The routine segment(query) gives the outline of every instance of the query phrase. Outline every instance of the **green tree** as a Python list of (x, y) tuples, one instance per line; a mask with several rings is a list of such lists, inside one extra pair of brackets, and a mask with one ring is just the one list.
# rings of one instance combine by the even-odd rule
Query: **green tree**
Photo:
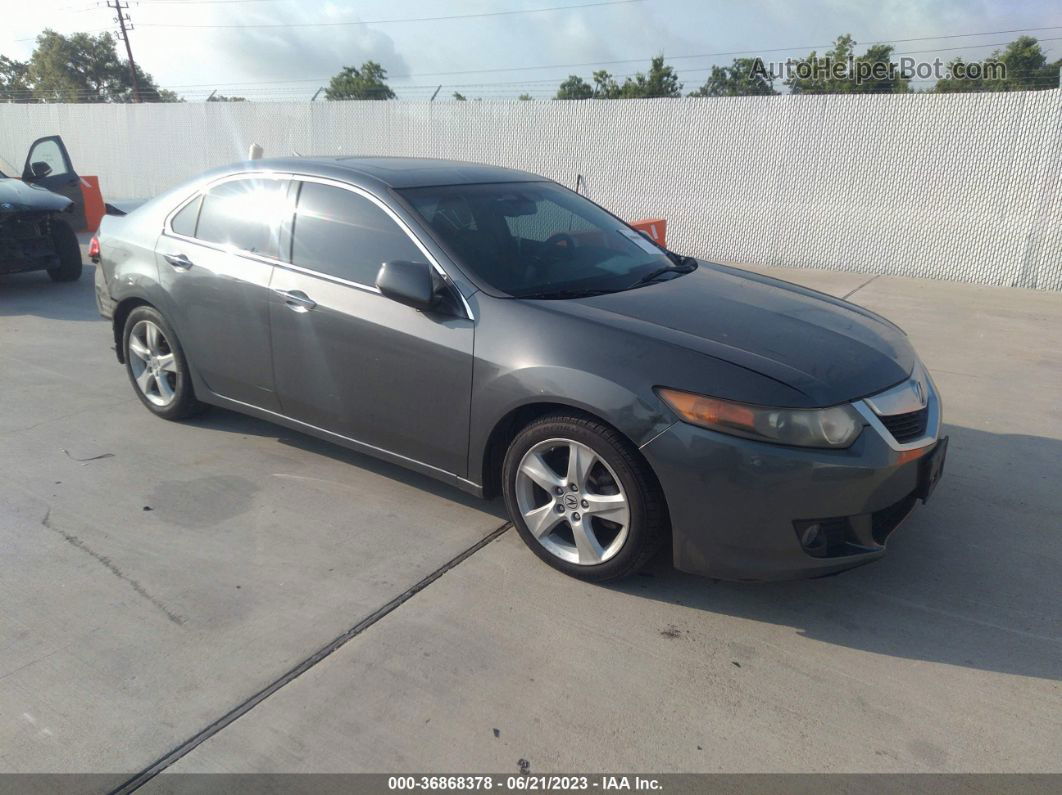
[(381, 100), (394, 99), (395, 95), (386, 82), (386, 70), (378, 63), (370, 60), (363, 63), (360, 68), (345, 66), (340, 73), (332, 77), (325, 93), (326, 100)]
[(229, 96), (218, 94), (213, 94), (207, 98), (206, 102), (245, 102), (247, 98), (238, 96)]
[(566, 80), (561, 83), (555, 96), (556, 99), (565, 100), (581, 100), (593, 98), (594, 93), (593, 88), (580, 77), (576, 75), (570, 75)]
[(27, 79), (28, 65), (24, 62), (11, 59), (6, 56), (0, 55), (0, 102), (27, 102), (32, 101), (32, 94)]
[(456, 101), (467, 101), (467, 98), (462, 94), (460, 92), (454, 91), (451, 97)]
[(529, 94), (523, 93), (518, 96), (518, 100), (523, 101), (533, 101), (534, 98)]
[(900, 73), (899, 65), (892, 61), (893, 48), (888, 45), (873, 45), (861, 56), (854, 56), (855, 41), (849, 33), (837, 38), (833, 48), (820, 57), (814, 50), (807, 57), (793, 62), (794, 73), (784, 82), (794, 94), (899, 93), (906, 93), (909, 89), (908, 81)]
[(708, 80), (699, 88), (688, 95), (692, 97), (750, 96), (775, 95), (780, 93), (773, 88), (773, 78), (760, 58), (738, 58), (733, 61), (731, 66), (713, 66)]
[(664, 56), (660, 55), (652, 58), (650, 68), (647, 74), (639, 72), (633, 78), (627, 78), (622, 85), (620, 94), (621, 98), (640, 98), (677, 97), (681, 96), (682, 83), (678, 81), (678, 77), (673, 68), (664, 64)]
[[(25, 78), (36, 99), (47, 101), (78, 102), (130, 102), (136, 99), (127, 62), (118, 57), (115, 38), (109, 33), (98, 34), (76, 33), (67, 36), (46, 28), (38, 37), (36, 47), (26, 67)], [(136, 66), (137, 82), (141, 101), (177, 101), (178, 97), (174, 92), (159, 88), (149, 74)]]
[(598, 70), (592, 74), (593, 86), (577, 75), (571, 75), (559, 86), (555, 99), (607, 99), (630, 98), (680, 97), (682, 85), (672, 67), (664, 64), (664, 56), (653, 57), (648, 73), (637, 73), (633, 79), (628, 77), (621, 86), (607, 70)]
[(984, 61), (966, 62), (958, 58), (949, 63), (947, 76), (938, 80), (933, 90), (940, 93), (980, 91), (1017, 91), (1059, 88), (1059, 71), (1062, 66), (1062, 59), (1049, 64), (1038, 41), (1032, 36), (1022, 36), (1010, 43), (1003, 51), (996, 50)]
[(622, 94), (622, 90), (610, 73), (606, 70), (598, 70), (593, 73), (592, 77), (594, 85), (592, 94), (593, 98), (602, 99), (618, 99)]

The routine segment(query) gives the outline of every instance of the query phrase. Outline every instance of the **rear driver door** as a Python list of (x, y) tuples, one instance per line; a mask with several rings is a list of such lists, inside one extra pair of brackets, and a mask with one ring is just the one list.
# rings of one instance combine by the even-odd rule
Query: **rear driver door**
[(270, 283), (281, 252), (287, 250), (292, 210), (288, 179), (281, 175), (258, 174), (241, 176), (213, 184), (207, 191), (190, 199), (173, 214), (157, 244), (157, 265), (161, 283), (173, 302), (173, 321), (191, 366), (212, 393), (234, 401), (275, 412), (280, 408), (274, 389), (269, 326)]

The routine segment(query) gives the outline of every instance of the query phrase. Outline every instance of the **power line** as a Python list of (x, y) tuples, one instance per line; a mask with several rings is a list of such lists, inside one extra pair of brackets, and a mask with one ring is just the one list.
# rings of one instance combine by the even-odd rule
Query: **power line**
[[(417, 73), (416, 77), (440, 77), (489, 72), (504, 72), (527, 71), (542, 69), (566, 69), (648, 62), (653, 56), (634, 59), (624, 59), (590, 62), (508, 67), (490, 67), (475, 69)], [(759, 53), (782, 52), (796, 50), (812, 50), (828, 45), (804, 45), (784, 48), (749, 50), (670, 56), (666, 56), (665, 61), (671, 61)], [(994, 42), (990, 43), (974, 44), (951, 48), (936, 48), (925, 50), (897, 52), (893, 55), (915, 54), (1004, 46), (1010, 42)], [(320, 82), (322, 78), (299, 79), (300, 82)], [(1054, 41), (1062, 39), (1062, 37), (1039, 38), (1038, 41)], [(395, 80), (410, 78), (412, 74), (388, 78)], [(1062, 25), (1058, 27), (1029, 29), (1034, 30), (1062, 29)], [(966, 35), (989, 35), (987, 34), (962, 34)], [(293, 81), (274, 81), (278, 82), (295, 82)]]
[[(500, 83), (475, 83), (443, 84), (446, 89), (463, 89), (478, 94), (511, 94), (522, 89), (532, 91), (553, 93), (556, 81), (546, 80), (518, 81)], [(206, 95), (215, 91), (223, 91), (231, 94), (250, 97), (261, 96), (306, 95), (307, 89), (293, 86), (287, 86), (268, 88), (242, 88), (222, 85), (208, 91), (204, 89), (185, 91), (185, 95)], [(435, 83), (401, 86), (392, 87), (406, 95), (419, 93), (425, 95), (439, 87)], [(1051, 88), (1059, 87), (1058, 77), (1046, 75), (1026, 81), (1025, 86), (1034, 88), (1038, 87)], [(8, 92), (13, 96), (29, 99), (35, 97), (32, 90)], [(929, 83), (936, 82), (936, 78), (907, 78), (909, 83)], [(96, 92), (84, 89), (74, 93), (89, 98), (96, 97)], [(162, 89), (142, 89), (142, 95), (160, 95)], [(690, 71), (704, 72), (709, 71), (711, 66)], [(633, 76), (620, 74), (613, 76), (617, 79)]]
[[(544, 69), (563, 69), (636, 63), (643, 63), (650, 60), (651, 56), (640, 58), (590, 62), (509, 67), (488, 67), (476, 69), (435, 72), (421, 72), (414, 75), (389, 76), (388, 80), (401, 80), (416, 77), (442, 77), (491, 72), (511, 72)], [(757, 52), (762, 53), (810, 49), (831, 45), (803, 45), (794, 47), (671, 56), (666, 57), (667, 61), (683, 60), (745, 54)], [(329, 81), (330, 77), (315, 77), (260, 81), (227, 82), (222, 84), (229, 87), (269, 85), (280, 85), (288, 83), (320, 83)], [(1004, 46), (1010, 42), (993, 42), (949, 48), (936, 48), (924, 50), (898, 52), (893, 55), (922, 54), (927, 53)], [(174, 84), (170, 86), (175, 89), (214, 88), (220, 84), (216, 81), (211, 83), (193, 84)], [(1062, 26), (1037, 28), (1027, 28), (1022, 30), (1059, 30)], [(1038, 41), (1062, 41), (1062, 37), (1039, 38)], [(991, 35), (987, 33), (954, 34), (966, 36)], [(929, 40), (936, 37), (921, 37), (904, 41)], [(562, 78), (545, 78), (549, 81)]]
[(158, 23), (144, 23), (142, 27), (193, 29), (236, 29), (259, 28), (327, 27), (350, 26), (378, 24), (392, 24), (408, 22), (442, 21), (460, 19), (506, 16), (568, 10), (574, 10), (594, 7), (615, 6), (642, 2), (646, 0), (599, 0), (598, 2), (530, 9), (522, 9), (466, 14), (410, 18), (402, 18), (349, 21), (275, 23), (204, 24)]
[[(489, 72), (515, 72), (554, 69), (569, 69), (645, 62), (649, 58), (644, 57), (636, 59), (621, 59), (590, 62), (508, 67), (490, 67), (475, 69), (417, 73), (416, 77), (441, 77), (477, 74)], [(991, 35), (998, 34), (1062, 29), (1062, 25), (1040, 27), (918, 37), (867, 42), (865, 44), (899, 43)], [(740, 55), (754, 53), (763, 54), (796, 50), (812, 50), (833, 45), (801, 45), (789, 47), (668, 56), (667, 61)], [(297, 83), (325, 83), (329, 78), (315, 77), (265, 81), (250, 81), (220, 84), (233, 89), (246, 92), (249, 88), (234, 88), (240, 86), (248, 87)], [(989, 43), (970, 44), (954, 47), (895, 52), (894, 55), (908, 55), (1003, 46), (1011, 42), (993, 42)], [(617, 4), (613, 2), (566, 6), (554, 8), (498, 12), (463, 16), (491, 16), (511, 14)], [(454, 87), (509, 85), (526, 85), (532, 82), (552, 82), (561, 78), (545, 78), (539, 81), (507, 82), (494, 81), (490, 83), (472, 84), (459, 84)], [(195, 84), (173, 85), (173, 89), (216, 88), (220, 83), (216, 81), (208, 84)], [(395, 80), (411, 79), (414, 75), (400, 75), (389, 78)], [(395, 85), (395, 89), (408, 90), (416, 86)], [(1039, 41), (1058, 41), (1061, 37), (1039, 38)], [(708, 70), (703, 68), (684, 70), (688, 72)], [(619, 0), (623, 2), (637, 2), (641, 0)], [(366, 23), (337, 23), (342, 24), (371, 24)], [(154, 0), (160, 3), (172, 0)], [(433, 80), (430, 87), (434, 88), (436, 84)], [(463, 15), (458, 16), (443, 18), (459, 18)], [(410, 18), (402, 21), (415, 21)], [(426, 20), (440, 18), (421, 18)]]

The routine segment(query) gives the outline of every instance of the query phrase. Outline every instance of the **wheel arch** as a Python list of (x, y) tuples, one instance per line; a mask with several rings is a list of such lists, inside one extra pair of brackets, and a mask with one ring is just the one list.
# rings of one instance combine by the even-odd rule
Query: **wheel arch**
[(126, 321), (130, 313), (139, 306), (148, 306), (158, 311), (157, 307), (147, 300), (139, 296), (131, 296), (120, 301), (115, 307), (112, 322), (112, 331), (115, 344), (115, 350), (118, 362), (125, 365), (125, 355), (123, 343), (123, 334)]
[(502, 462), (513, 439), (525, 428), (537, 419), (552, 414), (568, 414), (592, 420), (608, 427), (621, 436), (630, 446), (633, 453), (643, 460), (648, 470), (656, 477), (649, 462), (641, 453), (635, 440), (609, 420), (583, 406), (551, 399), (531, 402), (517, 406), (498, 419), (488, 435), (482, 452), (480, 472), (483, 496), (489, 499), (501, 494)]

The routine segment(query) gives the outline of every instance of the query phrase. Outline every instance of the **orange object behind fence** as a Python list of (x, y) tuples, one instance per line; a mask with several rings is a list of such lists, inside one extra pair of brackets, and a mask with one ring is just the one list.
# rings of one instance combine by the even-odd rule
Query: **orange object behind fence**
[(649, 218), (630, 222), (632, 227), (649, 235), (655, 243), (666, 248), (666, 229), (667, 223), (665, 218)]
[(99, 178), (95, 176), (81, 176), (81, 190), (83, 199), (85, 223), (85, 229), (80, 231), (96, 232), (105, 211), (104, 203), (99, 185)]

